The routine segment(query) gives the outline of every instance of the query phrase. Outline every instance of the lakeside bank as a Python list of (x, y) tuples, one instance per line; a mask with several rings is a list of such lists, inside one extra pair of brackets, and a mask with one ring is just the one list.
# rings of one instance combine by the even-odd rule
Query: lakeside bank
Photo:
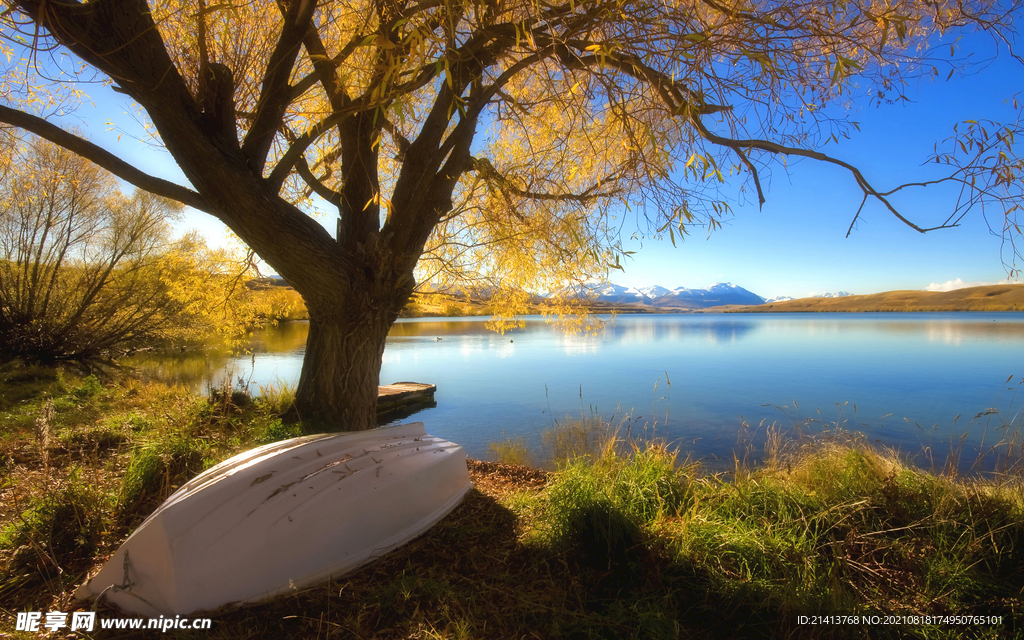
[[(1024, 512), (1020, 464), (1009, 458), (997, 475), (978, 480), (920, 471), (848, 434), (800, 441), (774, 434), (762, 465), (736, 464), (730, 473), (709, 473), (698, 464), (680, 461), (659, 443), (599, 444), (552, 472), (498, 462), (469, 461), (476, 488), (461, 507), (423, 537), (354, 574), (257, 606), (212, 614), (214, 628), (203, 637), (236, 638), (283, 636), (419, 638), (598, 637), (964, 637), (1011, 637), (1024, 631)], [(253, 445), (298, 435), (302, 430), (275, 417), (288, 405), (288, 390), (271, 390), (258, 398), (228, 393), (201, 398), (177, 388), (131, 380), (104, 381), (43, 368), (0, 367), (2, 566), (0, 601), (6, 628), (20, 611), (75, 610), (70, 594), (176, 486), (217, 461)], [(973, 625), (813, 626), (800, 624), (798, 615), (972, 616), (991, 622)]]

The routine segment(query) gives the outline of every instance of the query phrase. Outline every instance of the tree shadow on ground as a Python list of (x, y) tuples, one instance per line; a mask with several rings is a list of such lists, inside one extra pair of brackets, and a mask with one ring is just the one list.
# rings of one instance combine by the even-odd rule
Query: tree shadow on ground
[(208, 614), (213, 620), (213, 630), (200, 632), (203, 638), (356, 638), (739, 638), (778, 637), (779, 612), (750, 606), (750, 600), (713, 592), (710, 578), (691, 567), (668, 560), (644, 545), (627, 549), (621, 559), (601, 565), (582, 543), (575, 548), (557, 552), (543, 545), (520, 542), (521, 525), (513, 512), (493, 498), (473, 488), (456, 510), (422, 537), (352, 574), (263, 604)]

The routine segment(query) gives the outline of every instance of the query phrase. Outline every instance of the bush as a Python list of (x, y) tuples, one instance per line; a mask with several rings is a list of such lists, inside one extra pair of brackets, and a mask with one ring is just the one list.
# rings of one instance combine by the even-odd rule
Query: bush
[(251, 270), (247, 262), (224, 250), (213, 250), (194, 232), (173, 240), (170, 221), (178, 215), (181, 205), (140, 190), (125, 196), (113, 176), (83, 158), (42, 139), (29, 138), (4, 151), (13, 160), (0, 175), (0, 339), (7, 354), (33, 361), (87, 360), (170, 342), (197, 342), (217, 334), (233, 338), (254, 324), (298, 313), (299, 295), (257, 296), (244, 287), (235, 287), (236, 280)]
[(99, 395), (103, 390), (103, 386), (95, 375), (90, 375), (85, 378), (80, 386), (72, 390), (72, 395), (80, 400), (85, 400)]

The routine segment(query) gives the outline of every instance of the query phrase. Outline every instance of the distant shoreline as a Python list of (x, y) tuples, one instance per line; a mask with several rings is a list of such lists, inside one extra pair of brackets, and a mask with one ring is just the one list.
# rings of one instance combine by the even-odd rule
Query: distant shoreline
[(733, 306), (710, 308), (704, 311), (740, 313), (842, 312), (865, 313), (906, 312), (983, 312), (1024, 311), (1024, 284), (1002, 284), (966, 288), (945, 292), (902, 290), (874, 294), (846, 296), (838, 298), (808, 298), (750, 306)]
[[(641, 314), (658, 315), (700, 313), (819, 313), (830, 312), (863, 313), (942, 312), (1024, 312), (1024, 284), (1001, 284), (965, 288), (944, 292), (901, 290), (870, 294), (838, 297), (806, 298), (754, 305), (729, 305), (695, 308), (676, 306), (656, 306), (637, 303), (594, 302), (586, 310), (592, 314)], [(400, 316), (406, 318), (456, 317), (490, 316), (493, 312), (487, 299), (461, 299), (455, 296), (441, 295), (436, 303), (428, 303), (423, 296), (411, 300)], [(529, 313), (540, 315), (544, 310), (544, 304), (535, 303), (530, 305)], [(305, 319), (304, 313), (297, 313), (292, 319)]]
[(728, 305), (699, 308), (669, 307), (657, 307), (640, 304), (623, 304), (597, 303), (590, 307), (590, 313), (648, 314), (721, 313), (822, 313), (829, 312), (862, 313), (945, 312), (981, 312), (1024, 311), (1024, 284), (1003, 284), (964, 288), (946, 292), (935, 292), (915, 290), (901, 290), (872, 294), (837, 297), (815, 297), (753, 305)]
[(946, 292), (937, 292), (914, 290), (900, 290), (871, 294), (836, 297), (813, 297), (754, 305), (727, 305), (698, 308), (668, 307), (656, 307), (639, 304), (621, 304), (597, 303), (590, 308), (591, 313), (648, 314), (709, 313), (821, 313), (830, 312), (863, 313), (946, 312), (1024, 312), (1024, 284), (1003, 284), (964, 288)]

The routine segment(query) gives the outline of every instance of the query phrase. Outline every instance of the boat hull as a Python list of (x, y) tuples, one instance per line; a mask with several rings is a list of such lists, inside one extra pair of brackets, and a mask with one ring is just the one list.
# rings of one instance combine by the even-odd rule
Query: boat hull
[(420, 535), (452, 510), (471, 487), (462, 447), (427, 434), (421, 422), (362, 432), (309, 436), (266, 445), (226, 460), (190, 481), (168, 498), (128, 539), (95, 576), (75, 593), (79, 599), (103, 598), (124, 610), (142, 615), (186, 615), (230, 605), (260, 601), (349, 572)]

